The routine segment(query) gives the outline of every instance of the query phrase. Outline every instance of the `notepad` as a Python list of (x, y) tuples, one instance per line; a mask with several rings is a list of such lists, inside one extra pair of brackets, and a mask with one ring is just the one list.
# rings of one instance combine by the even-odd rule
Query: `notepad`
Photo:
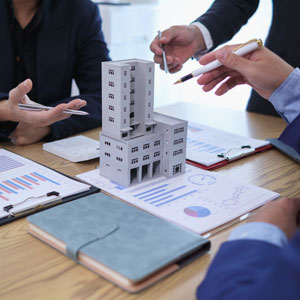
[(241, 216), (250, 211), (279, 196), (279, 194), (274, 192), (239, 181), (215, 172), (200, 169), (191, 165), (186, 165), (186, 173), (171, 178), (161, 177), (125, 188), (100, 175), (99, 170), (94, 170), (75, 176), (86, 182), (98, 187), (104, 192), (108, 193), (155, 215), (177, 224), (194, 232), (200, 234), (205, 233), (215, 228)]
[(187, 162), (201, 168), (211, 170), (221, 167), (230, 162), (252, 154), (270, 149), (272, 147), (269, 141), (256, 139), (245, 137), (196, 123), (189, 122), (188, 126), (187, 141), (187, 153), (186, 151)]
[(78, 136), (72, 137), (51, 142), (43, 144), (43, 150), (51, 153), (73, 162), (78, 162), (85, 161), (97, 158), (99, 158), (100, 154), (100, 142), (96, 140), (89, 138), (85, 136), (80, 135)]
[(30, 233), (68, 256), (75, 261), (83, 265), (126, 290), (132, 292), (137, 292), (154, 283), (160, 279), (174, 272), (206, 252), (210, 245), (209, 241), (199, 236), (134, 207), (101, 193), (100, 193), (67, 203), (28, 217)]
[(14, 153), (0, 148), (0, 224), (11, 221), (20, 216), (26, 215), (40, 209), (85, 195), (97, 190), (88, 185), (66, 176)]

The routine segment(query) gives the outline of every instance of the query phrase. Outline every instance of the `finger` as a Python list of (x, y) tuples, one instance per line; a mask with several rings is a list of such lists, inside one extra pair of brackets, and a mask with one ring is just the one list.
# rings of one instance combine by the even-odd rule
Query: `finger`
[(153, 59), (155, 63), (160, 64), (162, 64), (163, 63), (162, 52), (160, 56), (158, 55), (154, 55)]
[(178, 65), (175, 67), (169, 69), (169, 73), (171, 73), (172, 74), (177, 72), (181, 70), (182, 68), (182, 64), (181, 64), (179, 65)]
[(224, 79), (228, 77), (226, 74), (222, 74), (222, 75), (215, 79), (216, 80), (211, 81), (204, 85), (202, 89), (204, 90), (202, 91), (208, 92), (213, 89), (216, 85), (223, 81)]
[(158, 37), (157, 35), (150, 45), (150, 50), (157, 55), (160, 56), (162, 55), (161, 43), (158, 38)]
[(232, 71), (229, 69), (223, 66), (222, 66), (218, 68), (209, 72), (205, 73), (198, 78), (197, 80), (198, 84), (203, 85), (208, 83), (214, 80), (219, 77), (223, 74), (227, 74)]
[[(207, 64), (208, 63), (212, 62), (212, 61), (217, 59), (217, 54), (219, 50), (215, 50), (217, 51), (210, 52), (206, 54), (199, 58), (199, 63), (203, 65)], [(227, 50), (228, 51), (232, 52), (238, 45), (233, 45), (229, 46), (225, 46)], [(224, 48), (223, 46), (222, 50)]]
[(237, 71), (244, 75), (247, 75), (248, 71), (251, 70), (251, 65), (252, 63), (248, 60), (242, 57), (235, 54), (231, 52), (231, 47), (223, 47), (223, 48), (217, 51), (216, 52), (216, 58), (225, 66), (229, 68)]
[(26, 94), (30, 92), (32, 88), (32, 82), (29, 78), (21, 83), (15, 88), (10, 91), (9, 96), (10, 101), (14, 102), (12, 103), (17, 103), (24, 98)]
[(245, 83), (245, 80), (240, 76), (236, 77), (231, 77), (218, 88), (215, 93), (218, 96), (220, 96), (226, 93), (230, 90), (234, 88), (235, 86), (240, 85)]
[(87, 105), (85, 104), (87, 104), (85, 100), (77, 99), (75, 99), (73, 100), (68, 103), (67, 104), (66, 108), (69, 109), (73, 109), (77, 110), (85, 106)]

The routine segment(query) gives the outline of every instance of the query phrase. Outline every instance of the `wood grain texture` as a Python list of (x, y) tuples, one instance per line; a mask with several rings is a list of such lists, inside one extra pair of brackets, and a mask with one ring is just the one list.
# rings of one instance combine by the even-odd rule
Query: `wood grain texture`
[[(208, 266), (222, 242), (226, 240), (232, 228), (224, 231), (211, 238), (212, 248), (210, 252), (176, 273), (138, 294), (132, 295), (127, 293), (61, 254), (28, 234), (27, 230), (28, 224), (24, 218), (0, 227), (0, 299), (89, 299), (122, 300), (128, 299), (190, 300), (195, 299), (195, 292), (196, 288), (204, 277)], [(273, 148), (263, 153), (259, 153), (229, 164), (217, 171), (226, 176), (278, 192), (283, 196), (300, 197), (300, 170), (299, 165)], [(158, 111), (243, 135), (263, 139), (277, 137), (286, 125), (281, 119), (252, 113), (241, 112), (217, 108), (211, 108), (183, 103), (161, 108)], [(72, 163), (42, 150), (42, 143), (23, 147), (17, 147), (7, 143), (2, 143), (2, 147), (72, 176), (91, 170), (99, 165), (98, 159), (82, 163)], [(86, 133), (87, 136), (98, 139), (99, 128)]]

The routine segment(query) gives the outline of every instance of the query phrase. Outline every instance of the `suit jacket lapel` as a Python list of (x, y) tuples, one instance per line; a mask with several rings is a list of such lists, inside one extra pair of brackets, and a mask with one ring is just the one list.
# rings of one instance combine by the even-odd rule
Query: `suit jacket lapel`
[(0, 29), (1, 44), (0, 49), (0, 91), (7, 93), (14, 87), (14, 61), (13, 48), (10, 29), (9, 24), (10, 26), (10, 20), (9, 11), (5, 2), (6, 1), (0, 1), (0, 20), (1, 24)]

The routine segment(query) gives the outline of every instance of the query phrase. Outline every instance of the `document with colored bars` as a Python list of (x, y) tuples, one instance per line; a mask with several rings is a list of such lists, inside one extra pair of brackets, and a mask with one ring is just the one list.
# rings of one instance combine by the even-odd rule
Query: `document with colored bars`
[(72, 179), (30, 160), (18, 155), (4, 149), (0, 149), (0, 223), (3, 223), (2, 220), (7, 217), (11, 216), (15, 216), (19, 213), (35, 207), (51, 203), (51, 201), (60, 200), (66, 197), (90, 190), (90, 185), (88, 185)]
[(188, 125), (186, 158), (188, 163), (200, 168), (209, 170), (213, 170), (222, 166), (230, 162), (255, 153), (264, 151), (272, 147), (269, 141), (256, 139), (242, 136), (203, 125), (191, 122)]
[(161, 177), (153, 179), (125, 188), (100, 175), (99, 169), (97, 169), (75, 176), (101, 189), (105, 192), (144, 210), (200, 234), (204, 233), (243, 215), (269, 201), (277, 198), (279, 194), (265, 189), (241, 182), (215, 172), (200, 169), (190, 165), (186, 165), (186, 173), (171, 178)]

